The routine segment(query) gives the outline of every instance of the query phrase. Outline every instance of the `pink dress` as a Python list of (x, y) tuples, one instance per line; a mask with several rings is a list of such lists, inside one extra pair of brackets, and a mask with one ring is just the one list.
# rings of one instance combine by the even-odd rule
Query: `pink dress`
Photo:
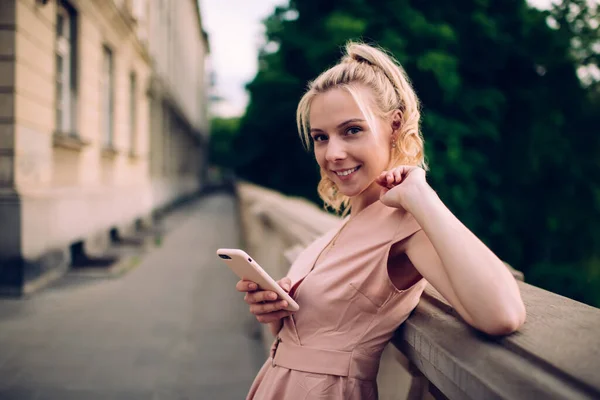
[(284, 319), (284, 324), (272, 347), (270, 356), (259, 372), (250, 389), (247, 399), (266, 400), (343, 399), (378, 399), (376, 380), (381, 354), (394, 332), (416, 306), (427, 283), (423, 278), (406, 290), (398, 290), (393, 284), (388, 274), (387, 261), (391, 246), (421, 229), (411, 214), (384, 205), (377, 200), (340, 227), (327, 233), (307, 247), (293, 264), (288, 275), (292, 282), (292, 295), (301, 308), (292, 316)]

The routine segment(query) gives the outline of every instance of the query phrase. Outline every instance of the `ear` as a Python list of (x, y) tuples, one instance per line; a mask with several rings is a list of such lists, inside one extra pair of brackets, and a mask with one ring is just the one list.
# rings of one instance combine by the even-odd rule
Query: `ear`
[(400, 110), (393, 110), (391, 113), (390, 118), (392, 131), (392, 135), (401, 127), (402, 123), (402, 114)]

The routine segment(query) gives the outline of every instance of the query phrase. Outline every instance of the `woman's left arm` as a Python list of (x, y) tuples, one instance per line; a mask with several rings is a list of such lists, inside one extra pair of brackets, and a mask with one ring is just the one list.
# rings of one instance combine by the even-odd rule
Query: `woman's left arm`
[(516, 280), (502, 261), (462, 223), (456, 218), (426, 182), (424, 170), (417, 167), (400, 167), (391, 171), (393, 182), (383, 174), (377, 181), (384, 187), (381, 198), (383, 203), (390, 206), (400, 207), (412, 214), (422, 229), (406, 241), (403, 245), (407, 255), (415, 267), (456, 309), (467, 322), (481, 331), (494, 335), (504, 335), (516, 331), (525, 321), (526, 312)]

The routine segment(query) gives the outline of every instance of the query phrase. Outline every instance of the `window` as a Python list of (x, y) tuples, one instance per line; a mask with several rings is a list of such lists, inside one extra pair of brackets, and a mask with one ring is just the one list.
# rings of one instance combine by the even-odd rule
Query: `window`
[(77, 96), (76, 85), (76, 59), (75, 55), (76, 45), (76, 15), (74, 9), (69, 6), (64, 1), (59, 1), (57, 9), (56, 28), (56, 91), (55, 95), (56, 107), (56, 130), (58, 134), (73, 136), (77, 136), (75, 129), (76, 103)]
[(110, 48), (104, 45), (103, 50), (102, 81), (102, 111), (101, 116), (102, 124), (103, 144), (105, 148), (112, 149), (114, 144), (114, 77), (113, 54)]
[(129, 110), (130, 118), (130, 135), (129, 144), (130, 154), (133, 155), (135, 154), (136, 141), (137, 131), (137, 93), (136, 95), (137, 89), (136, 76), (133, 71), (130, 75), (130, 98)]

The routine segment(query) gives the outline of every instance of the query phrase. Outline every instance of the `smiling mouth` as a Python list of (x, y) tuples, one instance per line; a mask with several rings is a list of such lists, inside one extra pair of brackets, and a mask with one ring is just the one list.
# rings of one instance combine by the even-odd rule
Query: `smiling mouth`
[(345, 177), (350, 175), (360, 169), (360, 166), (358, 166), (351, 169), (344, 170), (338, 171), (334, 171), (337, 176), (341, 177)]

